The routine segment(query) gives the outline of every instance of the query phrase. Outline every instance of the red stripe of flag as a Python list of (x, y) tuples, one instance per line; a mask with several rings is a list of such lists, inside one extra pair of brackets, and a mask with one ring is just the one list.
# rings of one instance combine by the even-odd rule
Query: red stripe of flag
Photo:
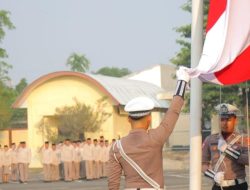
[(223, 84), (235, 84), (248, 80), (250, 80), (250, 46), (248, 46), (248, 48), (243, 51), (234, 61), (233, 63), (221, 70), (215, 73), (215, 75), (219, 81)]
[(212, 28), (219, 18), (223, 13), (225, 11), (227, 4), (227, 0), (210, 0), (209, 11), (208, 15), (208, 19), (206, 31), (207, 32)]

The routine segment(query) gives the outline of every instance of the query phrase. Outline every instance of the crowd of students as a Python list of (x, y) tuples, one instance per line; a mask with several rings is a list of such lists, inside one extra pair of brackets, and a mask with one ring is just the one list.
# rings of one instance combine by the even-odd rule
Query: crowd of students
[[(43, 182), (50, 182), (62, 180), (69, 182), (72, 181), (79, 181), (83, 179), (90, 180), (98, 179), (107, 176), (107, 164), (109, 157), (109, 152), (111, 145), (115, 140), (113, 139), (111, 143), (102, 136), (98, 140), (89, 138), (85, 141), (72, 141), (69, 139), (65, 139), (64, 141), (57, 144), (52, 144), (46, 141), (39, 150), (41, 157), (41, 162), (43, 166)], [(26, 143), (23, 141), (17, 147), (13, 142), (10, 148), (6, 145), (2, 148), (0, 148), (0, 172), (2, 183), (7, 183), (11, 180), (13, 182), (27, 183), (28, 179), (28, 169), (31, 159), (31, 152), (30, 148), (26, 147)]]

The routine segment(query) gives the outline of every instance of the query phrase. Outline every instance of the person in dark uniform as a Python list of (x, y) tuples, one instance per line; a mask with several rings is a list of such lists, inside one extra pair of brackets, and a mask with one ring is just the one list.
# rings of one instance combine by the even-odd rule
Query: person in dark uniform
[(108, 164), (108, 186), (109, 190), (118, 190), (120, 186), (120, 179), (123, 170), (125, 178), (125, 190), (150, 189), (157, 189), (159, 190), (164, 188), (162, 148), (163, 148), (164, 144), (169, 137), (173, 130), (182, 108), (186, 84), (188, 83), (190, 77), (184, 68), (180, 68), (177, 72), (177, 80), (178, 78), (177, 87), (172, 102), (161, 123), (156, 129), (149, 129), (151, 122), (151, 112), (154, 107), (154, 103), (150, 98), (144, 97), (138, 97), (133, 99), (126, 104), (125, 110), (129, 115), (128, 119), (132, 128), (128, 135), (115, 142), (112, 146), (110, 152), (110, 156)]
[(215, 108), (219, 111), (220, 121), (220, 133), (211, 135), (206, 138), (203, 144), (202, 155), (202, 169), (205, 175), (213, 180), (214, 184), (211, 190), (220, 190), (224, 189), (231, 190), (247, 190), (248, 186), (245, 179), (246, 175), (245, 170), (245, 165), (248, 165), (248, 158), (247, 139), (235, 131), (235, 127), (237, 122), (237, 117), (236, 115), (239, 110), (235, 106), (228, 104), (222, 103)]

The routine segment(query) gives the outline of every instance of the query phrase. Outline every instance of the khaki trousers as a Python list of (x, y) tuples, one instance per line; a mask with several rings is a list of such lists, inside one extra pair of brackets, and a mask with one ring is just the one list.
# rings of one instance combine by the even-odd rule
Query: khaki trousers
[(27, 182), (28, 178), (28, 164), (26, 163), (18, 163), (19, 177), (21, 182)]
[(50, 167), (51, 175), (51, 179), (50, 177), (51, 181), (58, 181), (60, 179), (59, 174), (59, 165), (57, 165), (51, 164)]
[(93, 161), (93, 178), (96, 179), (100, 178), (100, 161)]
[(3, 166), (0, 166), (0, 182), (2, 182), (2, 181), (3, 177), (2, 179), (3, 173)]
[(80, 177), (80, 162), (74, 162), (72, 163), (73, 167), (73, 176), (72, 176), (74, 180), (78, 180)]
[(16, 164), (12, 163), (11, 166), (11, 180), (13, 181), (17, 181), (18, 179), (18, 164)]
[(44, 181), (50, 181), (51, 177), (51, 175), (50, 177), (51, 173), (50, 164), (43, 164), (43, 169), (44, 177)]
[(71, 176), (73, 176), (72, 172), (73, 174), (72, 167), (72, 162), (64, 162), (64, 180), (67, 181), (72, 181), (73, 177)]
[(105, 173), (105, 163), (104, 162), (100, 162), (100, 177), (105, 177), (106, 176)]
[(86, 171), (86, 179), (93, 179), (93, 161), (91, 160), (87, 160), (85, 161)]
[(107, 174), (108, 162), (104, 162), (104, 170), (103, 177), (107, 177)]

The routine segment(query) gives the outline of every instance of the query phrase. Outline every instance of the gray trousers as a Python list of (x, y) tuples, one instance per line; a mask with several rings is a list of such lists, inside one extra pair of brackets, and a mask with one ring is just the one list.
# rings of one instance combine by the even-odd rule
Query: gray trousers
[(81, 161), (80, 164), (80, 178), (86, 178), (86, 172), (85, 161)]

